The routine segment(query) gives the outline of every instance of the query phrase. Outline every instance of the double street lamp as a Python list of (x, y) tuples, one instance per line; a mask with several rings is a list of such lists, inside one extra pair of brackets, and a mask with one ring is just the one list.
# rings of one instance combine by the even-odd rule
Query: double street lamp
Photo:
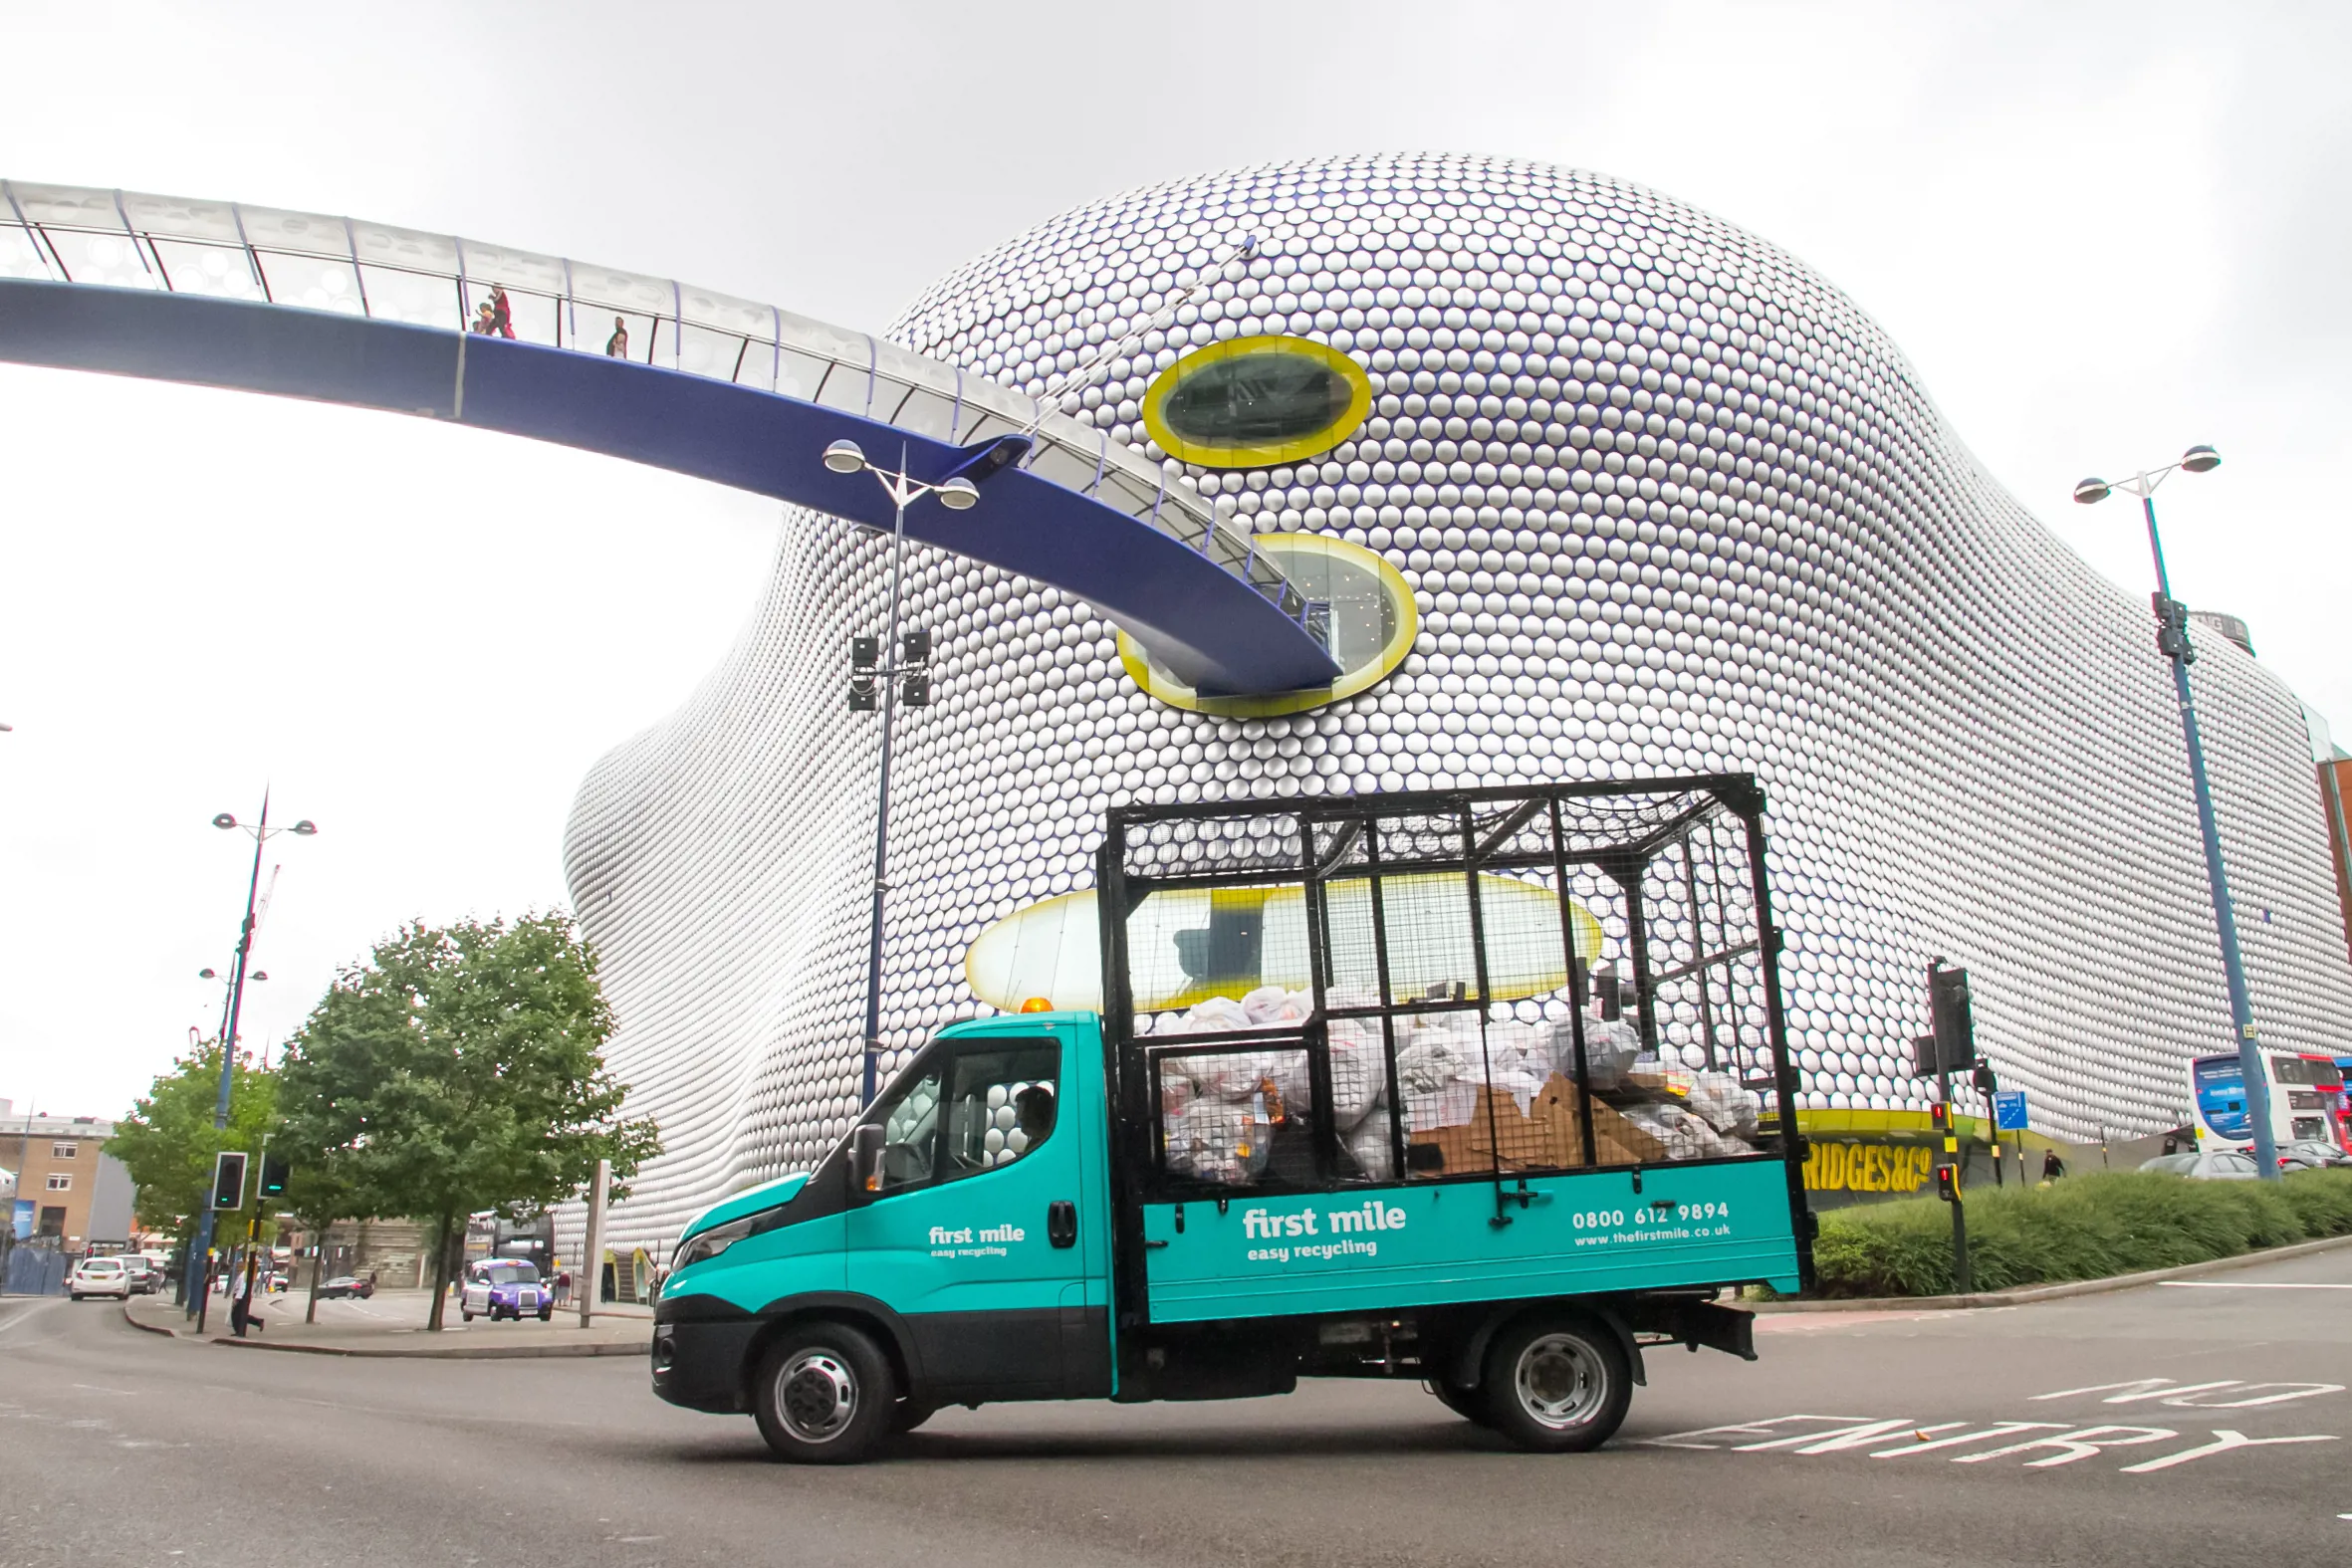
[(2158, 625), (2158, 648), (2171, 665), (2203, 840), (2209, 888), (2218, 930), (2245, 1098), (2261, 1178), (2279, 1180), (2280, 1172), (2269, 1109), (2268, 1087), (2253, 1020), (2188, 671), (2196, 656), (2189, 639), (2187, 606), (2172, 597), (2153, 502), (2154, 490), (2174, 472), (2205, 473), (2219, 466), (2222, 459), (2211, 445), (2191, 446), (2178, 461), (2115, 483), (2088, 477), (2074, 487), (2075, 502), (2095, 505), (2119, 489), (2141, 500), (2157, 582), (2152, 601)]
[[(899, 699), (897, 676), (918, 669), (928, 654), (928, 638), (921, 638), (917, 647), (901, 649), (899, 613), (906, 511), (915, 501), (935, 495), (942, 506), (961, 513), (977, 505), (981, 496), (973, 479), (959, 475), (936, 482), (919, 481), (905, 471), (906, 456), (903, 450), (896, 471), (873, 464), (854, 440), (843, 438), (828, 444), (822, 457), (827, 470), (844, 475), (866, 472), (874, 477), (890, 498), (894, 510), (888, 595), (886, 657), (895, 662), (882, 666), (859, 649), (853, 661), (858, 671), (851, 688), (852, 708), (873, 706), (875, 696), (882, 714), (867, 979), (863, 1025), (861, 1106), (875, 1099), (881, 1044), (879, 1026), (890, 780), (893, 750), (893, 716)], [(928, 702), (927, 681), (918, 673), (910, 675), (904, 695), (910, 706)], [(860, 683), (858, 676), (879, 685), (878, 694)]]
[[(255, 841), (246, 908), (233, 961), (221, 1038), (221, 1067), (214, 1117), (215, 1130), (225, 1130), (229, 1120), (237, 1035), (241, 1012), (242, 992), (248, 979), (263, 980), (262, 974), (247, 975), (256, 922), (255, 914), (263, 847), (269, 839), (287, 831), (306, 838), (319, 831), (313, 821), (301, 818), (288, 829), (269, 826), (269, 801), (266, 789), (260, 815), (256, 823), (245, 823), (226, 811), (211, 819), (215, 828), (246, 830)], [(214, 1218), (209, 1195), (199, 1217), (197, 1233), (182, 1269), (183, 1284), (193, 1275), (198, 1285), (188, 1293), (187, 1314), (195, 1317), (203, 1307), (209, 1286), (208, 1257), (213, 1238)]]

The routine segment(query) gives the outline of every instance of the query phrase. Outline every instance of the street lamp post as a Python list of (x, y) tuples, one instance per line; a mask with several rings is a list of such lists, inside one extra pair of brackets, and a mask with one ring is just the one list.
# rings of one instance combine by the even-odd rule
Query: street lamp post
[[(300, 819), (289, 829), (272, 829), (268, 824), (269, 802), (266, 788), (259, 819), (255, 824), (240, 823), (231, 813), (221, 812), (211, 820), (223, 830), (241, 828), (254, 836), (255, 848), (245, 912), (232, 967), (221, 1046), (222, 1062), (213, 1123), (217, 1131), (226, 1128), (229, 1120), (236, 1042), (244, 984), (255, 930), (255, 913), (263, 848), (269, 838), (287, 830), (305, 838), (319, 831), (311, 819)], [(186, 1315), (195, 1316), (204, 1308), (209, 1289), (209, 1253), (213, 1237), (214, 1220), (209, 1197), (199, 1216), (197, 1233), (182, 1269), (183, 1283), (196, 1269), (198, 1289), (190, 1294)]]
[(900, 640), (899, 608), (906, 512), (911, 503), (935, 495), (942, 506), (955, 511), (969, 510), (981, 500), (974, 480), (958, 475), (934, 483), (917, 480), (906, 472), (903, 450), (898, 471), (883, 468), (870, 462), (855, 441), (844, 438), (828, 444), (822, 458), (827, 469), (839, 474), (870, 473), (892, 500), (894, 512), (890, 564), (885, 661), (875, 672), (880, 684), (881, 731), (867, 980), (863, 1025), (861, 1104), (871, 1104), (877, 1090), (880, 998), (887, 861), (888, 812)]
[(2281, 1178), (2269, 1108), (2269, 1092), (2254, 1025), (2188, 670), (2196, 655), (2188, 637), (2186, 605), (2172, 597), (2153, 502), (2153, 491), (2176, 470), (2203, 474), (2219, 466), (2221, 458), (2211, 445), (2195, 445), (2176, 462), (2113, 484), (2092, 477), (2079, 482), (2072, 493), (2079, 504), (2097, 504), (2118, 488), (2141, 499), (2157, 583), (2152, 600), (2158, 624), (2158, 648), (2171, 664), (2203, 841), (2210, 895), (2218, 928), (2230, 1004), (2259, 1175), (2267, 1181)]

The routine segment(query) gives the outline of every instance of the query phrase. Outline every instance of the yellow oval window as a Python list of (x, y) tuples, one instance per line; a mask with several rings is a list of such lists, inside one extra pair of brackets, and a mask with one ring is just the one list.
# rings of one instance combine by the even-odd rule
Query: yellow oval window
[(1351, 434), (1369, 414), (1373, 395), (1369, 380), (1352, 358), (1327, 344), (1296, 336), (1245, 336), (1210, 344), (1178, 360), (1148, 386), (1141, 411), (1147, 430), (1166, 452), (1184, 462), (1215, 468), (1243, 469), (1281, 465), (1327, 451)]
[(1152, 660), (1147, 650), (1122, 630), (1117, 637), (1120, 656), (1130, 676), (1145, 693), (1170, 706), (1227, 717), (1270, 717), (1311, 710), (1362, 692), (1391, 674), (1412, 651), (1420, 627), (1417, 602), (1411, 583), (1378, 554), (1327, 535), (1268, 534), (1255, 537), (1256, 551), (1279, 563), (1290, 580), (1306, 596), (1315, 629), (1342, 669), (1339, 678), (1329, 686), (1254, 697), (1219, 696), (1197, 692), (1173, 673)]

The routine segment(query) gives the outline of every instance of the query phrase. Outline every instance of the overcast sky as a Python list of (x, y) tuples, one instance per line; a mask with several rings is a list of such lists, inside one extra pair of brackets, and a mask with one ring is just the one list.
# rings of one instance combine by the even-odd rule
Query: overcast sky
[[(1391, 4), (435, 5), (0, 5), (0, 174), (348, 213), (679, 277), (850, 326), (878, 329), (928, 280), (1037, 219), (1124, 187), (1199, 170), (1342, 150), (1457, 149), (1557, 161), (1639, 181), (1739, 223), (1811, 263), (1890, 330), (1971, 448), (2031, 510), (2134, 595), (2150, 584), (2132, 510), (2070, 506), (2071, 483), (2217, 444), (2226, 466), (2161, 493), (2177, 589), (2194, 604), (2242, 614), (2267, 665), (2352, 732), (2343, 452), (2352, 414), (2345, 258), (2352, 253), (2352, 7), (2306, 7)], [(197, 1026), (213, 1029), (243, 897), (252, 841), (206, 825), (219, 810), (316, 818), (319, 837), (274, 839), (262, 865), (284, 867), (258, 949), (246, 1039), (282, 1040), (343, 964), (398, 923), (562, 904), (561, 826), (591, 761), (671, 708), (717, 660), (752, 606), (781, 520), (772, 504), (587, 455), (384, 415), (8, 366), (0, 371), (0, 1096), (62, 1114), (119, 1115)]]

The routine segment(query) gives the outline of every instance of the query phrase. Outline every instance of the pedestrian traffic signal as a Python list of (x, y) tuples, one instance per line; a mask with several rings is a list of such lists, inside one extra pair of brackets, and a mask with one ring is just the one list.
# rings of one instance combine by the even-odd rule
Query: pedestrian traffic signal
[(283, 1157), (264, 1153), (257, 1196), (264, 1198), (282, 1197), (286, 1189), (290, 1173), (287, 1161)]
[(248, 1154), (241, 1151), (217, 1152), (212, 1184), (210, 1207), (216, 1211), (233, 1211), (243, 1208), (247, 1171)]
[(1957, 1168), (1949, 1165), (1941, 1165), (1936, 1168), (1938, 1197), (1949, 1203), (1956, 1203), (1960, 1201), (1960, 1191), (1957, 1180)]

